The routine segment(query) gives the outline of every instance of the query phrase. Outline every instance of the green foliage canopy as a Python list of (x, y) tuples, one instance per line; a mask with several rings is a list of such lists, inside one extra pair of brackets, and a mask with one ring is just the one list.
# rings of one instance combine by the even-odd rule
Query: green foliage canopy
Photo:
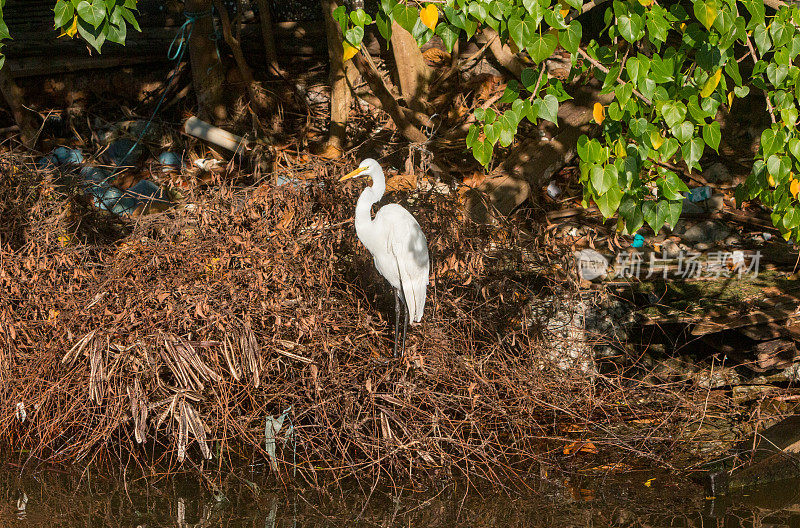
[[(717, 113), (754, 89), (764, 93), (774, 122), (764, 133), (751, 176), (737, 191), (738, 201), (757, 199), (773, 209), (773, 221), (785, 236), (800, 241), (800, 175), (800, 135), (797, 130), (800, 69), (795, 63), (800, 51), (800, 6), (785, 5), (768, 13), (763, 0), (694, 0), (662, 6), (653, 0), (594, 1), (592, 5), (605, 4), (604, 26), (599, 40), (583, 41), (583, 27), (577, 18), (584, 10), (583, 0), (449, 0), (435, 4), (444, 16), (434, 30), (421, 21), (419, 6), (396, 0), (382, 0), (375, 24), (384, 38), (389, 39), (393, 20), (412, 34), (420, 46), (439, 34), (449, 51), (460, 37), (472, 38), (482, 25), (496, 30), (503, 42), (521, 50), (530, 64), (517, 80), (512, 80), (495, 108), (477, 108), (465, 143), (479, 162), (488, 167), (497, 148), (511, 145), (523, 118), (535, 124), (541, 118), (555, 123), (559, 104), (570, 97), (558, 80), (548, 78), (544, 62), (559, 45), (572, 54), (572, 76), (588, 72), (598, 80), (611, 102), (593, 112), (601, 130), (597, 138), (580, 137), (577, 147), (585, 203), (593, 200), (606, 218), (618, 214), (618, 228), (625, 233), (634, 233), (646, 223), (656, 231), (666, 224), (674, 226), (681, 213), (683, 193), (689, 190), (675, 170), (682, 161), (689, 171), (701, 170), (700, 161), (707, 148), (717, 152), (722, 138)], [(343, 9), (337, 16), (349, 44), (358, 47), (371, 17), (355, 12), (347, 16)], [(747, 57), (755, 66), (749, 78), (742, 78), (738, 62)]]

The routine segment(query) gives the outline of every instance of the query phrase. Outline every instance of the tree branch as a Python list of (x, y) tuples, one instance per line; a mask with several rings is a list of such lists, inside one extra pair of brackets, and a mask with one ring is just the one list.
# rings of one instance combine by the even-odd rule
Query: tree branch
[[(764, 91), (765, 100), (770, 116), (772, 124), (777, 123), (774, 108), (766, 91)], [(758, 58), (749, 36), (745, 32), (746, 42), (749, 52), (754, 64), (758, 62)]]
[[(585, 59), (590, 62), (593, 66), (607, 74), (610, 70), (604, 66), (600, 63), (588, 55), (582, 48), (578, 47), (578, 53)], [(653, 103), (650, 100), (634, 88), (632, 92), (634, 94), (640, 99), (647, 104), (650, 105)], [(616, 82), (622, 85), (629, 84), (622, 80), (618, 77), (616, 80)]]
[(363, 45), (361, 49), (353, 58), (354, 63), (361, 74), (377, 97), (381, 104), (382, 109), (388, 113), (400, 131), (406, 138), (415, 143), (424, 143), (428, 141), (428, 137), (406, 119), (402, 108), (391, 93), (383, 80), (368, 51), (367, 51)]

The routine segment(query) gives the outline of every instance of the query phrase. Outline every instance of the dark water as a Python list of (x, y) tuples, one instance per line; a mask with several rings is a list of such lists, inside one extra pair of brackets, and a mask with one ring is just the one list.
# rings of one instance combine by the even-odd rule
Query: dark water
[(621, 476), (569, 477), (531, 482), (528, 491), (502, 493), (495, 490), (467, 488), (463, 483), (425, 491), (406, 489), (388, 493), (355, 488), (347, 491), (337, 488), (325, 494), (309, 491), (289, 493), (259, 490), (244, 482), (238, 492), (216, 495), (193, 482), (162, 479), (156, 484), (144, 486), (139, 483), (95, 483), (89, 474), (79, 478), (39, 475), (20, 479), (13, 475), (0, 474), (0, 526), (37, 527), (43, 526), (76, 527), (122, 526), (141, 527), (165, 526), (288, 527), (311, 526), (344, 528), (352, 526), (409, 527), (503, 527), (520, 526), (543, 527), (716, 527), (725, 528), (800, 527), (800, 482), (784, 482), (732, 498), (708, 498), (698, 484), (671, 475), (642, 472)]

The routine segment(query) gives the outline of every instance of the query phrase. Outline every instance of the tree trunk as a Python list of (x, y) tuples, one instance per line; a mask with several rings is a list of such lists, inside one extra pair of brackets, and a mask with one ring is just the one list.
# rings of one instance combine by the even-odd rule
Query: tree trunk
[[(213, 19), (209, 16), (202, 16), (195, 21), (189, 45), (189, 50), (193, 80), (193, 85), (198, 102), (199, 110), (198, 114), (201, 119), (216, 123), (227, 118), (227, 113), (223, 100), (223, 84), (224, 76), (220, 59), (211, 36), (213, 32)], [(185, 12), (204, 13), (211, 12), (212, 0), (185, 0)]]
[(223, 28), (223, 35), (232, 52), (250, 101), (257, 110), (262, 111), (266, 109), (266, 103), (265, 98), (256, 85), (252, 70), (245, 60), (240, 41), (240, 36), (237, 30), (237, 36), (233, 35), (232, 25), (227, 11), (222, 0), (213, 0), (215, 6), (220, 16)]
[(24, 94), (23, 90), (7, 73), (7, 67), (0, 71), (0, 90), (11, 110), (13, 116), (20, 130), (21, 141), (26, 147), (33, 148), (36, 137), (37, 128), (34, 115), (31, 111), (27, 110), (24, 106)]
[(272, 17), (268, 0), (257, 0), (261, 23), (261, 29), (263, 38), (266, 57), (266, 63), (269, 74), (274, 76), (282, 73), (278, 61), (278, 57), (275, 42)]
[(353, 57), (354, 63), (374, 94), (377, 96), (384, 111), (388, 113), (401, 133), (410, 141), (414, 143), (425, 143), (429, 138), (407, 120), (402, 106), (400, 106), (384, 83), (382, 78), (367, 50), (363, 48)]
[(333, 12), (338, 6), (338, 2), (334, 0), (321, 0), (325, 21), (330, 66), (331, 106), (331, 115), (328, 140), (322, 153), (325, 157), (338, 158), (343, 154), (346, 143), (346, 127), (352, 101), (350, 86), (354, 82), (358, 72), (351, 61), (343, 62), (343, 38), (339, 24), (333, 19)]
[(425, 103), (431, 76), (431, 70), (426, 64), (419, 48), (413, 36), (395, 22), (392, 27), (391, 45), (396, 65), (401, 94), (405, 100), (407, 106), (417, 111), (425, 111)]

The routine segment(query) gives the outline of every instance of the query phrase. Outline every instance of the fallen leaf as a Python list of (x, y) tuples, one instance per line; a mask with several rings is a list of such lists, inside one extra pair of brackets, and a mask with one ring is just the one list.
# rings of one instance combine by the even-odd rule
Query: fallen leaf
[(574, 442), (564, 447), (563, 452), (564, 455), (576, 454), (580, 453), (593, 454), (597, 454), (597, 449), (595, 445), (591, 442)]

